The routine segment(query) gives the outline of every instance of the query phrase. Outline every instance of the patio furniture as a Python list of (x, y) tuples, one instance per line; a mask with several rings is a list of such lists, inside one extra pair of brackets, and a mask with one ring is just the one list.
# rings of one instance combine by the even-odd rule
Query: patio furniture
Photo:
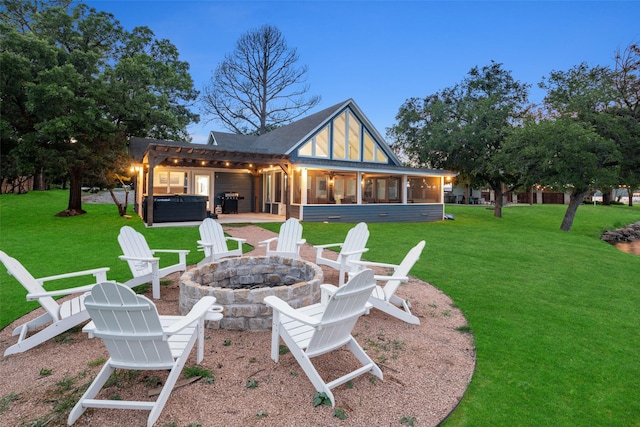
[(410, 250), (399, 265), (365, 261), (355, 261), (353, 262), (361, 268), (379, 267), (392, 268), (393, 272), (391, 276), (381, 275), (374, 275), (376, 281), (387, 281), (383, 286), (377, 285), (369, 298), (368, 303), (377, 309), (408, 323), (419, 325), (420, 321), (416, 316), (411, 313), (411, 306), (409, 302), (396, 296), (395, 294), (400, 285), (408, 281), (408, 275), (411, 269), (418, 260), (425, 246), (425, 241), (423, 240)]
[[(205, 218), (199, 227), (201, 239), (197, 241), (198, 245), (204, 252), (205, 258), (198, 263), (198, 268), (204, 264), (214, 262), (221, 258), (230, 257), (237, 257), (242, 256), (242, 244), (246, 242), (246, 239), (235, 238), (225, 236), (222, 226), (218, 222), (211, 218)], [(227, 241), (234, 241), (238, 244), (236, 249), (229, 249)]]
[[(366, 223), (362, 222), (350, 229), (343, 243), (338, 243), (319, 245), (314, 246), (317, 252), (316, 257), (316, 264), (321, 265), (326, 265), (339, 271), (339, 286), (344, 285), (344, 275), (350, 271), (358, 271), (351, 262), (360, 260), (362, 254), (369, 250), (365, 247), (369, 237), (369, 232)], [(340, 251), (336, 260), (331, 259), (323, 256), (323, 250), (334, 247), (339, 247)]]
[[(127, 262), (133, 276), (134, 277), (123, 284), (131, 288), (148, 282), (152, 282), (152, 295), (154, 299), (160, 299), (160, 279), (168, 275), (178, 271), (186, 271), (186, 255), (191, 251), (187, 250), (171, 250), (159, 249), (151, 250), (148, 245), (144, 236), (129, 226), (123, 226), (120, 231), (118, 241), (124, 254), (118, 258)], [(157, 253), (171, 253), (178, 254), (179, 259), (178, 263), (161, 268), (159, 266), (160, 258), (153, 256)]]
[[(36, 300), (45, 311), (45, 313), (32, 320), (25, 322), (13, 330), (12, 335), (18, 335), (18, 342), (5, 350), (4, 356), (26, 351), (88, 320), (89, 316), (83, 304), (84, 294), (92, 288), (96, 283), (106, 281), (106, 273), (110, 268), (100, 268), (63, 274), (35, 279), (21, 263), (0, 250), (0, 260), (7, 269), (9, 274), (15, 278), (27, 291), (27, 300)], [(93, 283), (86, 285), (54, 291), (46, 291), (43, 286), (45, 282), (89, 275), (94, 275)], [(81, 294), (73, 298), (62, 302), (56, 301), (53, 297), (74, 294)], [(27, 337), (28, 333), (40, 328), (46, 325), (48, 326)]]
[[(366, 302), (375, 286), (372, 270), (366, 269), (354, 275), (347, 284), (339, 288), (332, 285), (320, 285), (330, 294), (325, 303), (319, 303), (296, 309), (276, 296), (269, 296), (264, 299), (265, 304), (273, 309), (271, 357), (277, 363), (279, 359), (279, 341), (281, 337), (317, 391), (325, 393), (335, 407), (335, 398), (330, 390), (359, 376), (369, 372), (379, 378), (383, 378), (381, 370), (359, 345), (351, 334), (352, 330), (360, 316), (366, 312)], [(360, 361), (362, 366), (329, 382), (325, 382), (310, 360), (315, 357), (345, 347)]]
[[(146, 410), (150, 411), (146, 426), (151, 427), (160, 415), (169, 396), (174, 387), (194, 345), (198, 341), (196, 362), (200, 363), (203, 359), (204, 345), (204, 320), (220, 320), (222, 315), (214, 309), (215, 298), (210, 296), (201, 298), (186, 316), (159, 316), (156, 308), (152, 301), (142, 295), (137, 295), (128, 287), (120, 284), (107, 282), (95, 285), (85, 300), (85, 305), (93, 320), (82, 330), (88, 333), (90, 338), (97, 337), (102, 339), (109, 353), (110, 357), (89, 387), (71, 411), (68, 418), (68, 424), (72, 425), (84, 412), (87, 408), (106, 408)], [(127, 401), (112, 399), (94, 399), (116, 368), (141, 371), (154, 370), (170, 370), (169, 374), (156, 401)]]
[[(287, 257), (295, 259), (300, 259), (299, 252), (301, 246), (307, 241), (302, 238), (303, 227), (298, 220), (294, 218), (290, 218), (281, 225), (280, 229), (279, 236), (275, 237), (259, 242), (259, 246), (266, 246), (266, 256), (274, 255)], [(271, 250), (271, 243), (277, 242), (275, 249)]]

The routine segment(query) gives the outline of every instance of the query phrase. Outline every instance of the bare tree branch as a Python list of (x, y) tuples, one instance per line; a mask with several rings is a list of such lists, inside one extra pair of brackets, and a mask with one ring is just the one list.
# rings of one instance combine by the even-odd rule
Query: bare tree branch
[(296, 66), (299, 59), (296, 49), (288, 47), (282, 33), (275, 27), (266, 25), (246, 33), (238, 40), (234, 51), (226, 55), (224, 60), (216, 69), (209, 85), (204, 89), (202, 99), (205, 112), (212, 115), (231, 131), (242, 134), (265, 134), (268, 130), (284, 125), (301, 116), (320, 102), (320, 96), (304, 97), (310, 87), (305, 84), (308, 66)]

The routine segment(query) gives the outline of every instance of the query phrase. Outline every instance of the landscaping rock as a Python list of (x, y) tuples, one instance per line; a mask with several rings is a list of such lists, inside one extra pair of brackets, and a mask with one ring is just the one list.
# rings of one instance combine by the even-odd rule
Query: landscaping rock
[(619, 229), (606, 231), (601, 235), (601, 239), (611, 244), (632, 242), (636, 240), (640, 240), (640, 220), (638, 222), (631, 224)]

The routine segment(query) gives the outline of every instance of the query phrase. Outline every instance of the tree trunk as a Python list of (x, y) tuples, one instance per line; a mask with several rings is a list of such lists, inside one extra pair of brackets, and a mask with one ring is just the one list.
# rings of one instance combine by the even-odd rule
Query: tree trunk
[(611, 205), (611, 191), (604, 191), (603, 189), (602, 194), (602, 205), (607, 206)]
[(36, 173), (34, 177), (33, 188), (34, 191), (42, 191), (46, 190), (45, 185), (44, 172), (44, 168), (40, 168), (40, 170)]
[(503, 217), (502, 216), (503, 197), (502, 184), (498, 184), (493, 188), (495, 195), (495, 202), (494, 217), (499, 218)]
[(129, 190), (128, 190), (125, 185), (124, 190), (125, 188), (125, 199), (124, 203), (120, 203), (120, 202), (116, 196), (112, 188), (109, 188), (109, 191), (112, 198), (118, 209), (119, 215), (123, 218), (126, 214), (128, 203)]
[(68, 208), (64, 211), (57, 213), (56, 216), (70, 216), (81, 215), (87, 213), (82, 208), (82, 171), (79, 167), (71, 170), (69, 176), (70, 180), (69, 191), (69, 199)]
[(566, 212), (561, 225), (561, 230), (566, 231), (570, 231), (576, 212), (578, 208), (582, 203), (587, 191), (583, 191), (578, 193), (571, 193), (570, 197), (570, 201)]

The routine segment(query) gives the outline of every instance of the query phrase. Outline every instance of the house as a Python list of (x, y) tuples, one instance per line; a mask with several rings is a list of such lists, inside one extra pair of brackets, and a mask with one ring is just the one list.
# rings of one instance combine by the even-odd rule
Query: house
[(424, 222), (444, 219), (444, 179), (455, 174), (442, 170), (405, 167), (354, 101), (350, 99), (260, 136), (233, 134), (211, 131), (207, 145), (132, 137), (129, 148), (136, 173), (136, 208), (148, 225), (153, 225), (155, 209), (157, 223), (160, 202), (170, 202), (173, 196), (198, 204), (196, 216), (202, 216), (203, 208), (207, 213), (231, 214), (239, 212), (265, 212), (315, 222)]

